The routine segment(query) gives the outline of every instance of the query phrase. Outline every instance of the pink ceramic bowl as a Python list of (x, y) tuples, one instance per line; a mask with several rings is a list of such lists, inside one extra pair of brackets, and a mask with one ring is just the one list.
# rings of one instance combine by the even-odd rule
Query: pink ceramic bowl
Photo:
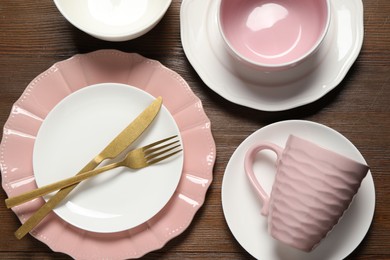
[(301, 0), (297, 1), (285, 0), (219, 0), (218, 15), (219, 28), (222, 36), (230, 53), (242, 63), (264, 70), (279, 70), (288, 68), (294, 66), (316, 52), (321, 44), (328, 30), (331, 13), (329, 0)]

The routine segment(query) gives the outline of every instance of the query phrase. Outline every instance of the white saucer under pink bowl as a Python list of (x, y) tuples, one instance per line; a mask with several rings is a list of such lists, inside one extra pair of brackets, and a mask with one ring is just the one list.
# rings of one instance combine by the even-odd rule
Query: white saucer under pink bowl
[(234, 1), (228, 0), (219, 0), (218, 19), (220, 32), (230, 53), (240, 62), (264, 70), (272, 70), (285, 69), (295, 65), (302, 61), (312, 54), (316, 52), (327, 33), (330, 22), (331, 13), (329, 0), (321, 0), (317, 1), (309, 0), (292, 1), (282, 0), (238, 0)]

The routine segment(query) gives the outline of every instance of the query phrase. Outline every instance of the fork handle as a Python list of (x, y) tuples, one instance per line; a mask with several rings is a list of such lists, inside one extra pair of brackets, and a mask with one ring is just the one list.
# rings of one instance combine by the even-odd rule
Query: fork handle
[(116, 163), (114, 163), (91, 171), (82, 173), (66, 179), (46, 185), (36, 189), (29, 191), (17, 196), (6, 199), (5, 202), (8, 209), (13, 207), (34, 199), (45, 195), (57, 190), (71, 186), (89, 178), (96, 176), (105, 171), (121, 166)]
[[(22, 225), (15, 233), (16, 238), (21, 239), (29, 232), (49, 214), (53, 208), (55, 208), (78, 184), (74, 184), (59, 191), (52, 197), (41, 207), (25, 222)], [(97, 156), (86, 165), (77, 175), (84, 173), (82, 172), (90, 171), (97, 167), (104, 159), (99, 156)]]

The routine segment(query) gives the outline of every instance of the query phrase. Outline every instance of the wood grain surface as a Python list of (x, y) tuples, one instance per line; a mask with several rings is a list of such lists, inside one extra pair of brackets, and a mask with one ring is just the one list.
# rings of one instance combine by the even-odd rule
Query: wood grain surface
[[(314, 103), (292, 110), (268, 113), (236, 105), (222, 98), (205, 85), (189, 63), (184, 53), (180, 38), (180, 23), (179, 18), (181, 1), (174, 0), (165, 17), (151, 32), (135, 40), (119, 43), (106, 42), (94, 38), (78, 30), (63, 18), (51, 0), (36, 0), (22, 1), (2, 0), (0, 4), (0, 125), (4, 125), (13, 104), (20, 96), (30, 81), (53, 64), (79, 53), (85, 53), (101, 49), (116, 49), (128, 52), (135, 52), (149, 58), (158, 60), (166, 66), (180, 74), (188, 83), (197, 96), (202, 100), (204, 108), (212, 123), (212, 129), (217, 148), (217, 158), (214, 170), (214, 180), (208, 192), (204, 206), (199, 210), (189, 228), (182, 234), (169, 242), (160, 250), (147, 254), (143, 259), (252, 259), (250, 255), (239, 245), (230, 232), (224, 219), (221, 203), (221, 187), (223, 175), (229, 159), (236, 148), (246, 137), (265, 125), (286, 119), (301, 119), (314, 121), (328, 126), (338, 131), (348, 138), (360, 151), (370, 165), (376, 188), (376, 207), (374, 219), (368, 234), (360, 245), (348, 258), (353, 259), (390, 259), (390, 87), (390, 0), (363, 0), (365, 31), (363, 48), (356, 62), (340, 85), (324, 97)], [(19, 241), (12, 234), (21, 224), (13, 212), (0, 203), (0, 259), (70, 259), (66, 254), (53, 252), (45, 245), (29, 235)], [(0, 200), (4, 201), (6, 194), (1, 189)]]

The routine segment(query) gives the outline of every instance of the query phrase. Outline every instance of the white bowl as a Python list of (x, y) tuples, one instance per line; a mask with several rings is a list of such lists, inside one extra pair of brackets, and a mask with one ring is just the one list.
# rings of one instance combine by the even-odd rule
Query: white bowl
[(171, 4), (172, 0), (86, 0), (54, 0), (54, 2), (61, 13), (69, 22), (79, 29), (99, 39), (110, 41), (124, 41), (136, 38), (150, 31), (162, 18)]

